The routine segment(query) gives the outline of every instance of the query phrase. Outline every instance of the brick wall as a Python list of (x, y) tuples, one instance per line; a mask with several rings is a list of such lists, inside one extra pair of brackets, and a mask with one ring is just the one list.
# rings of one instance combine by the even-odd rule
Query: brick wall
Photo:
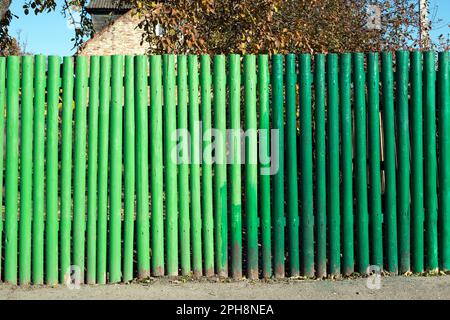
[(142, 46), (141, 43), (142, 35), (143, 31), (137, 27), (139, 23), (139, 18), (133, 15), (131, 11), (116, 20), (110, 25), (98, 33), (95, 34), (93, 38), (86, 42), (80, 49), (78, 53), (80, 55), (112, 55), (116, 54), (131, 55), (145, 54), (148, 50), (148, 44), (144, 43)]

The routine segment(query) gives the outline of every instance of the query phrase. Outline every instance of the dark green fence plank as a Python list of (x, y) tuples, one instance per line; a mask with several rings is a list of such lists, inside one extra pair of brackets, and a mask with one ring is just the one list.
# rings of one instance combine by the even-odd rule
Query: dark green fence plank
[(314, 277), (314, 221), (313, 198), (313, 165), (312, 142), (312, 120), (311, 69), (311, 56), (308, 54), (302, 54), (300, 57), (300, 113), (300, 143), (301, 149), (300, 153), (301, 179), (301, 209), (303, 221), (302, 220), (303, 260), (303, 275), (307, 277)]
[(408, 71), (409, 63), (409, 53), (406, 51), (401, 51), (396, 53), (397, 97), (397, 109), (398, 119), (397, 123), (398, 151), (398, 177), (399, 181), (398, 190), (398, 239), (400, 266), (400, 272), (405, 273), (410, 271), (410, 173), (410, 161), (409, 126), (408, 103), (408, 91), (409, 75)]
[(353, 57), (354, 69), (354, 88), (355, 92), (354, 96), (355, 114), (355, 155), (356, 161), (355, 165), (356, 183), (356, 201), (357, 225), (357, 239), (358, 246), (357, 250), (358, 270), (360, 273), (365, 274), (369, 265), (369, 226), (368, 215), (367, 192), (367, 166), (366, 143), (366, 114), (365, 89), (364, 54), (360, 53), (356, 53)]
[(257, 97), (256, 88), (256, 56), (247, 54), (244, 58), (244, 65), (245, 83), (244, 87), (245, 103), (245, 128), (246, 132), (245, 151), (245, 183), (246, 206), (247, 228), (247, 274), (249, 279), (258, 279), (258, 228), (259, 224), (258, 213), (258, 150), (257, 123), (256, 98)]
[(269, 98), (269, 87), (270, 83), (269, 66), (269, 59), (267, 55), (258, 55), (258, 80), (259, 102), (259, 115), (260, 141), (260, 155), (264, 155), (266, 159), (260, 163), (260, 175), (259, 179), (260, 195), (261, 238), (262, 252), (262, 273), (264, 278), (270, 278), (272, 274), (271, 217), (271, 172), (271, 164), (274, 164), (269, 159), (271, 147), (270, 121)]
[(272, 57), (272, 99), (273, 121), (273, 127), (278, 133), (278, 139), (277, 150), (273, 150), (278, 158), (278, 172), (274, 175), (273, 196), (273, 229), (274, 251), (274, 265), (275, 271), (274, 273), (276, 278), (283, 278), (285, 275), (285, 255), (284, 251), (285, 247), (285, 227), (284, 196), (284, 109), (283, 78), (284, 74), (283, 69), (283, 56), (277, 54)]
[(299, 252), (299, 233), (298, 198), (297, 156), (297, 91), (296, 56), (290, 53), (286, 58), (286, 139), (287, 159), (286, 163), (287, 169), (287, 201), (288, 223), (289, 247), (290, 277), (298, 277), (300, 273)]
[[(317, 184), (315, 196), (315, 216), (314, 220), (316, 236), (316, 262), (317, 266), (316, 271), (317, 277), (321, 278), (327, 275), (326, 255), (327, 253), (327, 229), (326, 216), (327, 212), (326, 201), (327, 197), (326, 188), (326, 127), (325, 118), (326, 117), (325, 110), (325, 55), (319, 54), (315, 56), (315, 73), (314, 77), (315, 103), (315, 141), (316, 139), (315, 177)], [(304, 229), (307, 226), (303, 224)]]
[(329, 54), (327, 61), (328, 107), (328, 133), (329, 155), (328, 162), (329, 170), (328, 172), (329, 176), (328, 208), (329, 212), (328, 217), (329, 239), (329, 271), (331, 275), (340, 275), (340, 170), (339, 147), (340, 143), (339, 132), (339, 98), (338, 75), (338, 54)]
[(439, 266), (438, 261), (438, 232), (437, 225), (438, 215), (437, 206), (438, 202), (437, 193), (437, 174), (436, 129), (436, 56), (435, 52), (424, 52), (424, 101), (426, 105), (424, 109), (424, 178), (424, 193), (426, 218), (426, 269), (432, 272), (437, 272)]
[(351, 97), (351, 64), (352, 60), (351, 54), (345, 53), (340, 56), (340, 70), (339, 74), (341, 123), (341, 131), (342, 179), (342, 269), (344, 275), (351, 275), (354, 271), (354, 217), (353, 204), (354, 200), (353, 195), (353, 123)]
[(441, 52), (438, 59), (439, 61), (439, 108), (440, 112), (439, 117), (439, 163), (440, 169), (439, 186), (440, 232), (440, 256), (441, 270), (446, 271), (450, 270), (450, 168), (448, 165), (450, 159), (450, 94), (449, 89), (450, 85), (449, 62), (449, 52)]
[(411, 55), (411, 147), (411, 155), (412, 159), (411, 168), (411, 225), (412, 237), (411, 241), (412, 267), (413, 272), (421, 274), (424, 270), (424, 209), (423, 176), (423, 132), (422, 99), (422, 53), (418, 51), (414, 51)]
[(393, 67), (392, 53), (385, 51), (382, 55), (382, 70), (383, 104), (384, 151), (385, 185), (385, 205), (384, 209), (385, 217), (385, 243), (387, 262), (387, 270), (391, 273), (398, 274), (398, 256), (397, 233), (397, 201), (396, 178), (396, 164), (395, 143), (394, 90)]
[(368, 90), (368, 120), (369, 142), (369, 177), (370, 191), (369, 195), (370, 221), (371, 230), (370, 228), (371, 249), (371, 264), (383, 268), (383, 249), (382, 226), (381, 189), (380, 163), (381, 159), (380, 152), (380, 117), (379, 108), (380, 104), (379, 97), (379, 57), (377, 53), (368, 53), (368, 78), (367, 82)]

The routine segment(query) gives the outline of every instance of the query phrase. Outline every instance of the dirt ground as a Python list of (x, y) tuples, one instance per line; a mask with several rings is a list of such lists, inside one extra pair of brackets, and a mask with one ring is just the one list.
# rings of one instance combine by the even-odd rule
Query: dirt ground
[[(151, 280), (146, 283), (135, 283), (126, 285), (82, 286), (79, 290), (69, 289), (65, 286), (60, 286), (55, 288), (43, 287), (35, 287), (21, 288), (8, 285), (0, 284), (0, 300), (31, 299), (76, 299), (80, 300), (101, 299), (137, 299), (141, 300), (164, 299), (182, 300), (199, 299), (203, 300), (212, 299), (220, 300), (225, 299), (265, 300), (292, 299), (304, 300), (309, 299), (367, 299), (371, 300), (380, 299), (417, 299), (450, 300), (450, 276), (437, 276), (433, 277), (381, 277), (381, 289), (369, 289), (367, 284), (368, 278), (337, 280), (292, 280), (260, 282), (241, 281), (237, 282), (205, 281), (185, 281), (164, 279)], [(376, 282), (371, 282), (370, 288)]]

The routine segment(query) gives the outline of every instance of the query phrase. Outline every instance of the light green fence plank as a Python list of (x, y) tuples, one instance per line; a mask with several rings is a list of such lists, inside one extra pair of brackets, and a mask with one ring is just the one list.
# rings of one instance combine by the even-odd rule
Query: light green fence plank
[(98, 56), (91, 56), (90, 61), (89, 98), (88, 123), (88, 176), (87, 187), (88, 191), (87, 206), (87, 267), (86, 280), (88, 284), (95, 284), (96, 282), (97, 226), (97, 209), (98, 155), (98, 125), (99, 103), (99, 86), (100, 60)]
[(122, 176), (123, 165), (122, 163), (123, 157), (123, 92), (124, 56), (116, 55), (112, 57), (111, 97), (110, 112), (110, 128), (109, 132), (110, 138), (110, 186), (109, 190), (110, 200), (109, 233), (109, 283), (116, 283), (120, 282), (122, 278), (122, 267), (121, 263), (122, 255)]
[(17, 264), (18, 250), (18, 192), (19, 138), (19, 101), (20, 79), (20, 58), (16, 56), (9, 56), (7, 59), (7, 97), (6, 140), (6, 189), (5, 212), (5, 240), (4, 277), (5, 282), (13, 284), (17, 284), (18, 262)]
[(58, 206), (58, 124), (59, 105), (60, 77), (60, 58), (55, 56), (50, 56), (48, 60), (47, 97), (47, 133), (46, 156), (46, 234), (45, 242), (46, 242), (45, 250), (46, 282), (49, 285), (56, 285), (58, 282)]
[(32, 243), (32, 280), (34, 285), (39, 285), (44, 283), (44, 202), (45, 186), (44, 182), (45, 154), (45, 119), (46, 67), (46, 60), (44, 56), (39, 55), (35, 57), (34, 100), (33, 157), (33, 228), (32, 232), (33, 236)]
[(32, 218), (32, 165), (33, 129), (33, 56), (24, 56), (22, 59), (22, 95), (21, 137), (20, 160), (21, 165), (20, 176), (20, 202), (19, 249), (19, 283), (22, 285), (28, 285), (31, 280), (31, 240)]
[(110, 108), (111, 58), (110, 56), (102, 56), (100, 59), (100, 83), (99, 96), (100, 100), (99, 107), (99, 121), (98, 144), (98, 167), (101, 168), (98, 172), (98, 191), (97, 236), (97, 284), (106, 284), (107, 262), (107, 231), (108, 209), (108, 181), (109, 171), (102, 168), (108, 168), (109, 160), (109, 128)]
[(224, 55), (214, 56), (213, 90), (214, 88), (214, 127), (216, 131), (215, 142), (214, 183), (214, 215), (215, 237), (215, 245), (216, 273), (221, 277), (228, 277), (228, 226), (227, 203), (227, 186), (226, 143), (226, 60)]
[(74, 104), (73, 100), (74, 90), (74, 69), (72, 57), (64, 57), (63, 62), (63, 74), (62, 85), (63, 89), (62, 96), (62, 113), (61, 136), (61, 181), (60, 210), (60, 283), (64, 283), (70, 276), (71, 254), (71, 238), (72, 216), (72, 153), (73, 139), (72, 135), (73, 109)]
[(136, 142), (135, 150), (136, 154), (136, 241), (138, 278), (142, 279), (150, 276), (150, 258), (149, 207), (149, 149), (148, 151), (149, 141), (148, 127), (149, 119), (148, 82), (148, 73), (149, 69), (147, 57), (138, 55), (135, 59), (135, 86), (136, 98), (135, 113), (136, 117), (135, 128), (136, 132), (135, 136)]
[(74, 218), (72, 239), (73, 241), (73, 265), (77, 266), (81, 273), (80, 281), (84, 284), (85, 260), (85, 240), (86, 218), (86, 140), (87, 102), (88, 79), (87, 74), (88, 63), (87, 58), (83, 56), (78, 56), (76, 61), (75, 108), (74, 167), (74, 197)]
[[(133, 269), (134, 249), (135, 233), (134, 235), (135, 215), (135, 115), (134, 60), (134, 56), (125, 56), (125, 79), (124, 88), (125, 92), (124, 105), (124, 146), (123, 144), (124, 155), (124, 218), (123, 269), (123, 281), (126, 282), (132, 281), (134, 276)], [(137, 234), (136, 238), (142, 236)], [(147, 75), (145, 68), (144, 71)]]

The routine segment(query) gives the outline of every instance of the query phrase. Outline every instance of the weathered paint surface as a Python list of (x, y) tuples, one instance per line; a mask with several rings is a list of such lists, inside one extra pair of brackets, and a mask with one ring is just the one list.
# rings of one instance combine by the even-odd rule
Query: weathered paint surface
[[(450, 161), (450, 78), (448, 53), (395, 52), (369, 53), (278, 55), (161, 56), (65, 57), (0, 57), (0, 140), (7, 140), (0, 153), (0, 176), (5, 173), (5, 215), (0, 220), (2, 281), (23, 285), (64, 283), (77, 273), (82, 283), (99, 284), (125, 282), (156, 276), (214, 276), (252, 279), (291, 276), (320, 277), (370, 273), (369, 266), (375, 265), (393, 274), (410, 272), (450, 270), (450, 170), (446, 164)], [(178, 129), (189, 133), (187, 142), (173, 133)], [(227, 129), (235, 129), (239, 134), (227, 135)]]

